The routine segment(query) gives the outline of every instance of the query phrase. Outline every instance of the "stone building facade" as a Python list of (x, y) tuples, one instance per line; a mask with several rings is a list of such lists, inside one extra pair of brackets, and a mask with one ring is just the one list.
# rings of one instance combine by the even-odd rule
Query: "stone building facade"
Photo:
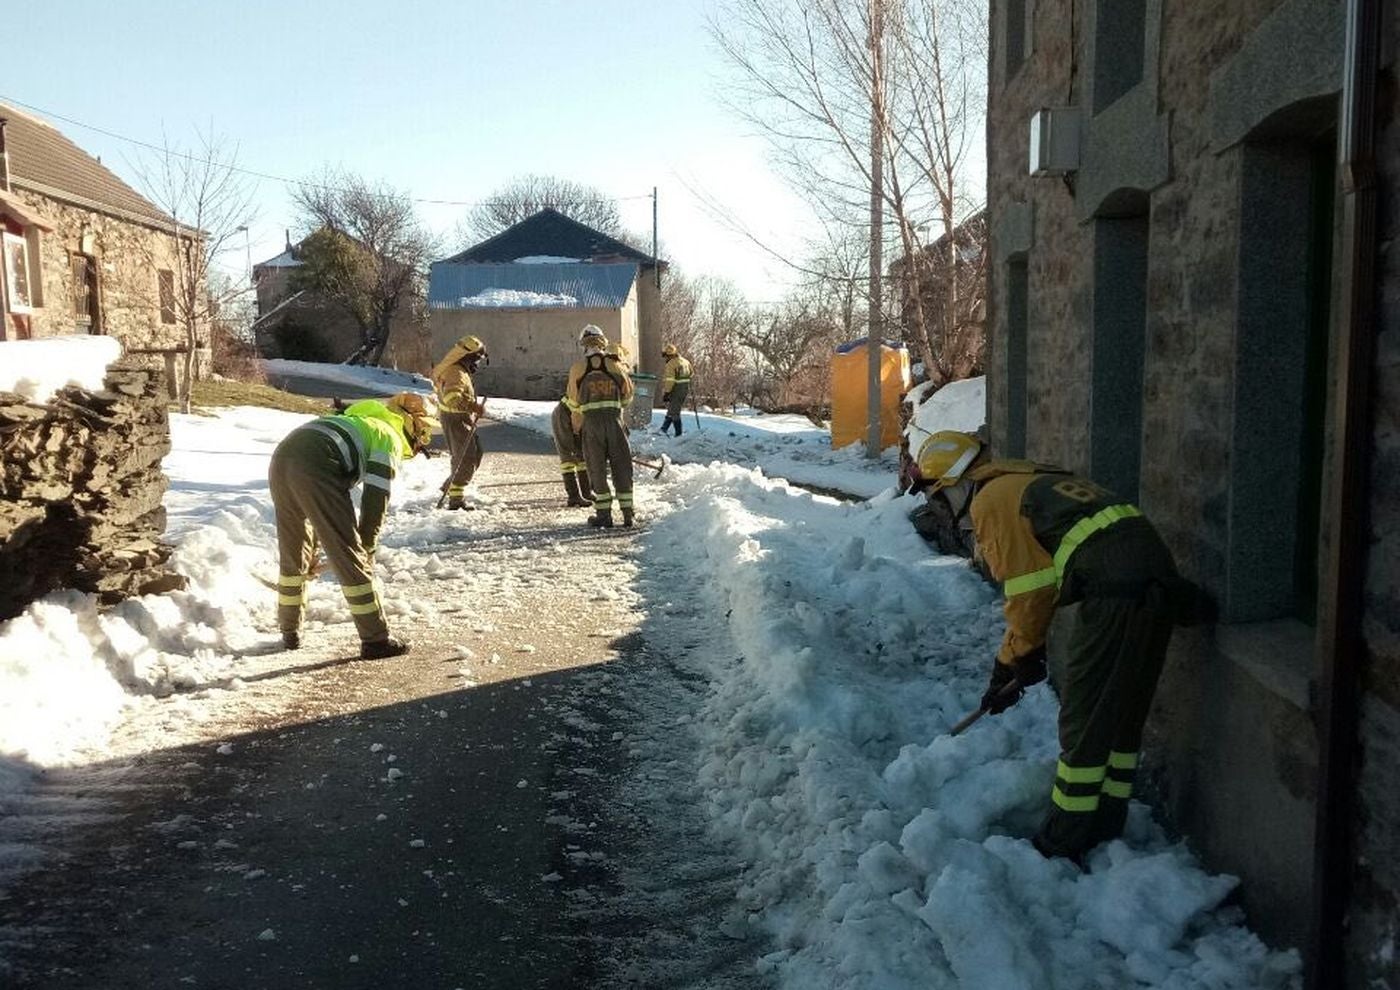
[[(171, 370), (184, 366), (172, 356), (187, 347), (186, 329), (179, 321), (174, 297), (178, 284), (178, 229), (176, 222), (51, 126), (17, 110), (0, 105), (3, 128), (3, 151), (0, 155), (0, 213), (5, 245), (4, 290), (0, 294), (0, 340), (88, 333), (115, 336), (132, 357), (159, 366), (169, 360)], [(196, 340), (197, 351), (208, 349), (207, 331)]]
[[(1215, 867), (1242, 876), (1242, 899), (1255, 925), (1273, 941), (1311, 950), (1318, 808), (1323, 724), (1319, 686), (1329, 655), (1318, 632), (1337, 608), (1322, 578), (1329, 534), (1340, 513), (1330, 476), (1343, 447), (1335, 416), (1344, 279), (1341, 264), (1344, 192), (1338, 162), (1346, 33), (1344, 0), (992, 0), (989, 79), (989, 427), (998, 450), (1079, 469), (1140, 504), (1169, 541), (1184, 573), (1208, 587), (1223, 606), (1220, 626), (1177, 633), (1151, 721), (1148, 750), (1159, 811)], [(1348, 986), (1400, 985), (1400, 848), (1400, 796), (1392, 781), (1400, 759), (1400, 251), (1400, 121), (1396, 121), (1395, 4), (1385, 4), (1379, 97), (1380, 289), (1369, 495), (1370, 550), (1365, 569), (1365, 654), (1340, 660), (1363, 666), (1361, 711), (1354, 813), (1342, 824), (1356, 854), (1346, 907)], [(1068, 166), (1031, 176), (1031, 117), (1043, 108), (1071, 108), (1055, 124), (1076, 123)]]

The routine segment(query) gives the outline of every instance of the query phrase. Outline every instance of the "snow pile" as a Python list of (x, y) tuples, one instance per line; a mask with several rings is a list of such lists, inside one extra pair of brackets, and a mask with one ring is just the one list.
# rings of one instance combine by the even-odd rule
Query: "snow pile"
[[(1028, 841), (1047, 809), (1057, 753), (1056, 704), (1047, 686), (1036, 687), (1017, 707), (954, 738), (946, 730), (978, 703), (1002, 628), (998, 596), (957, 559), (933, 556), (907, 523), (905, 500), (885, 496), (864, 504), (836, 504), (732, 466), (677, 467), (668, 500), (678, 506), (645, 535), (645, 559), (671, 562), (643, 577), (666, 643), (697, 643), (673, 658), (685, 682), (709, 685), (685, 736), (659, 759), (695, 752), (696, 788), (712, 822), (713, 839), (749, 863), (738, 891), (736, 926), (763, 935), (771, 949), (757, 964), (783, 987), (960, 988), (983, 990), (1120, 987), (1279, 988), (1297, 984), (1297, 955), (1269, 951), (1224, 903), (1236, 880), (1205, 873), (1182, 844), (1169, 842), (1144, 805), (1134, 804), (1125, 838), (1095, 849), (1084, 873), (1062, 860), (1044, 860)], [(717, 616), (727, 616), (728, 630), (714, 631)], [(687, 588), (684, 610), (671, 599)]]
[(910, 451), (916, 455), (923, 441), (933, 433), (944, 429), (973, 433), (985, 423), (986, 401), (986, 377), (980, 377), (950, 382), (936, 391), (932, 390), (932, 382), (924, 382), (910, 390), (904, 401), (913, 407), (914, 412), (905, 431)]
[(0, 342), (0, 392), (15, 393), (32, 402), (45, 403), (59, 390), (70, 385), (93, 391), (102, 389), (108, 366), (121, 356), (121, 344), (116, 338), (99, 335), (74, 335), (31, 340)]
[(563, 256), (541, 255), (533, 255), (529, 256), (525, 256), (514, 259), (514, 263), (519, 264), (568, 264), (579, 263), (581, 259)]
[[(658, 433), (665, 416), (664, 408), (654, 409), (649, 432), (633, 431), (629, 438), (635, 455), (657, 460), (663, 453), (677, 463), (708, 463), (718, 461), (762, 469), (766, 475), (863, 498), (874, 497), (892, 486), (898, 469), (897, 455), (893, 448), (874, 461), (865, 458), (863, 445), (853, 445), (834, 451), (830, 448), (830, 432), (801, 416), (788, 414), (767, 415), (744, 409), (732, 417), (706, 412), (698, 413), (684, 413), (684, 434), (679, 438)], [(486, 413), (491, 418), (552, 437), (550, 418), (557, 403), (501, 399), (489, 399)]]
[(462, 308), (527, 308), (550, 307), (573, 307), (579, 304), (577, 297), (563, 293), (543, 293), (525, 290), (518, 290), (499, 288), (490, 288), (469, 297), (461, 297), (457, 304)]
[(291, 376), (314, 379), (332, 384), (361, 388), (389, 395), (402, 391), (432, 391), (431, 380), (421, 375), (388, 368), (277, 359), (266, 359), (261, 362), (266, 373), (273, 376)]

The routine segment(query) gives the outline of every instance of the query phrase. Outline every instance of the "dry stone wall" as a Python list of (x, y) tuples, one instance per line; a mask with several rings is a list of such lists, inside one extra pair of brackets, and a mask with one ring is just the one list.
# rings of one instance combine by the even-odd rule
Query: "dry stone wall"
[(30, 602), (53, 590), (67, 588), (96, 593), (107, 604), (135, 594), (163, 592), (182, 586), (183, 580), (165, 568), (172, 549), (161, 541), (166, 522), (162, 501), (167, 485), (160, 461), (170, 448), (163, 373), (119, 363), (109, 370), (103, 391), (92, 392), (69, 387), (44, 404), (29, 403), (16, 395), (0, 392), (0, 620), (15, 616)]

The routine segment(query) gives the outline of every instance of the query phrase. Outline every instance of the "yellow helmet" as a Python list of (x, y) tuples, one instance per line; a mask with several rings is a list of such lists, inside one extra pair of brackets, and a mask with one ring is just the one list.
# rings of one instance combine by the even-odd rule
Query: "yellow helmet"
[(981, 440), (972, 435), (956, 431), (939, 431), (928, 437), (918, 451), (917, 462), (923, 484), (935, 491), (957, 483), (984, 448)]
[(469, 334), (462, 337), (457, 341), (455, 346), (461, 349), (465, 355), (470, 355), (485, 350), (485, 345), (478, 337)]
[(595, 339), (602, 342), (594, 346), (606, 347), (606, 337), (603, 331), (596, 325), (590, 324), (583, 327), (578, 338), (580, 345), (586, 345), (590, 339)]
[(661, 352), (664, 357), (673, 357), (678, 356), (678, 348), (673, 344), (669, 343), (664, 345)]
[(429, 446), (434, 433), (441, 430), (441, 425), (436, 413), (435, 407), (430, 398), (420, 393), (412, 392), (400, 392), (383, 401), (386, 407), (402, 419), (404, 432), (415, 454)]

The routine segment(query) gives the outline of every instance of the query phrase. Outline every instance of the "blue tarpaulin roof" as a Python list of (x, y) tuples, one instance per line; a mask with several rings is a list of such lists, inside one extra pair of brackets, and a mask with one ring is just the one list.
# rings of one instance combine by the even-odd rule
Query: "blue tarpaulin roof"
[[(549, 308), (620, 308), (625, 304), (637, 276), (638, 266), (635, 262), (598, 264), (590, 263), (531, 264), (527, 263), (465, 263), (437, 262), (431, 268), (428, 297), (429, 307), (437, 309), (478, 308), (461, 301), (495, 290), (572, 297), (577, 301)], [(536, 308), (527, 304), (517, 308)]]

